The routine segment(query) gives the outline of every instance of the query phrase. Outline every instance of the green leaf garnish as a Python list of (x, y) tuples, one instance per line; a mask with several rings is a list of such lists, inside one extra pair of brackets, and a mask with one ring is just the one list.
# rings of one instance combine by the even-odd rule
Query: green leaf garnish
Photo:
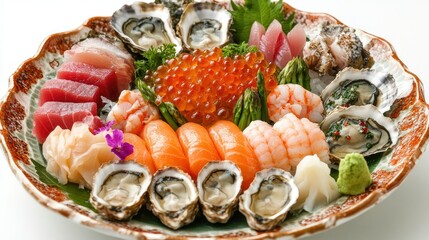
[(253, 23), (256, 21), (262, 24), (266, 28), (270, 25), (273, 20), (276, 19), (282, 24), (283, 32), (287, 34), (295, 25), (294, 18), (294, 13), (290, 14), (287, 18), (283, 7), (283, 2), (279, 1), (275, 3), (268, 0), (246, 0), (243, 6), (235, 4), (232, 0), (231, 5), (233, 10), (231, 12), (233, 19), (232, 29), (234, 32), (234, 40), (237, 42), (247, 42), (249, 38), (251, 28)]
[(90, 190), (79, 188), (78, 184), (70, 183), (64, 185), (58, 182), (56, 178), (47, 172), (46, 168), (36, 161), (32, 159), (32, 163), (34, 164), (39, 180), (49, 186), (58, 188), (62, 192), (66, 194), (71, 200), (77, 204), (88, 208), (93, 210), (93, 208), (89, 201), (90, 194)]
[(245, 55), (252, 52), (257, 52), (258, 50), (259, 49), (255, 46), (250, 46), (245, 42), (240, 43), (242, 44), (237, 44), (235, 43), (229, 44), (222, 48), (222, 53), (223, 57), (229, 57), (231, 58), (237, 55)]

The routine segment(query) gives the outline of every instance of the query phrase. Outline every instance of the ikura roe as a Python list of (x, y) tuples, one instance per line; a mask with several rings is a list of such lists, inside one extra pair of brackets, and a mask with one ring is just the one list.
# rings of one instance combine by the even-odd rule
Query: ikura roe
[(256, 89), (256, 77), (259, 69), (264, 75), (267, 92), (271, 90), (278, 85), (275, 76), (276, 66), (264, 60), (263, 54), (259, 52), (255, 53), (249, 53), (245, 55), (232, 58), (222, 56), (222, 51), (219, 47), (211, 51), (204, 51), (196, 50), (192, 54), (186, 53), (180, 55), (176, 58), (170, 60), (164, 65), (160, 66), (152, 76), (154, 80), (155, 92), (161, 97), (164, 102), (172, 102), (186, 118), (187, 120), (205, 125), (209, 125), (217, 120), (223, 119), (232, 120), (232, 111), (238, 99), (246, 88), (251, 88)]

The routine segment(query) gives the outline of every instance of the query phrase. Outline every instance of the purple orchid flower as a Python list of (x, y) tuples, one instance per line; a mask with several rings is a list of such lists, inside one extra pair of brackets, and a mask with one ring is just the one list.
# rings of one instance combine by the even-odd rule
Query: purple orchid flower
[(105, 131), (109, 131), (113, 125), (114, 125), (115, 121), (111, 121), (107, 122), (105, 126), (101, 127), (95, 131), (95, 134), (98, 134)]
[(111, 151), (112, 152), (116, 155), (122, 160), (123, 160), (128, 156), (133, 153), (134, 149), (134, 146), (126, 142), (123, 142), (123, 132), (120, 130), (117, 129), (113, 130), (112, 135), (108, 134), (107, 133), (105, 137), (108, 145), (112, 148)]

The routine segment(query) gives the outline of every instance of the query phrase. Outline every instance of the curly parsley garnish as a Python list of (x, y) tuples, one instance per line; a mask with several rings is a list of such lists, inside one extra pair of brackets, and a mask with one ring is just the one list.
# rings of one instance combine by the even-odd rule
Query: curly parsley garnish
[(231, 58), (237, 55), (246, 55), (247, 53), (256, 52), (258, 51), (258, 48), (255, 46), (250, 46), (245, 42), (240, 43), (242, 44), (234, 44), (236, 43), (229, 44), (222, 48), (222, 53), (223, 57), (229, 57)]
[(164, 44), (157, 48), (152, 47), (146, 51), (141, 54), (142, 59), (136, 60), (134, 64), (135, 66), (135, 79), (139, 79), (137, 78), (144, 79), (148, 71), (153, 72), (160, 66), (166, 63), (166, 61), (175, 57), (176, 55), (175, 44)]

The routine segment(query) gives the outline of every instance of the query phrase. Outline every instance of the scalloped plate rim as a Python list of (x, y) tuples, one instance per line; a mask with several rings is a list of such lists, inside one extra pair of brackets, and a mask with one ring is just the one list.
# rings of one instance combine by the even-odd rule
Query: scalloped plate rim
[[(195, 237), (190, 235), (184, 236), (168, 236), (161, 232), (157, 233), (144, 232), (134, 231), (116, 226), (106, 221), (101, 222), (86, 215), (82, 214), (63, 203), (58, 202), (45, 195), (36, 188), (25, 175), (21, 167), (16, 164), (6, 143), (3, 122), (0, 126), (2, 148), (8, 161), (9, 166), (14, 174), (28, 192), (41, 204), (52, 210), (57, 212), (71, 220), (98, 232), (109, 235), (123, 238), (124, 237), (132, 239), (137, 238), (160, 238), (191, 239)], [(358, 216), (388, 197), (402, 182), (415, 165), (415, 163), (420, 157), (428, 142), (429, 132), (427, 129), (419, 144), (420, 151), (413, 156), (407, 168), (402, 168), (399, 174), (392, 181), (388, 188), (377, 189), (356, 205), (341, 212), (341, 216), (336, 215), (323, 219), (317, 223), (311, 224), (298, 231), (282, 231), (261, 233), (248, 237), (248, 239), (257, 239), (282, 237), (299, 238), (328, 230), (352, 219)], [(9, 79), (9, 88), (5, 96), (2, 97), (0, 104), (1, 110), (11, 96), (15, 87), (14, 82), (16, 75), (24, 65), (40, 58), (45, 50), (48, 40), (56, 36), (60, 36), (78, 32), (85, 28), (87, 23), (95, 19), (111, 18), (109, 17), (95, 16), (88, 19), (76, 29), (52, 34), (45, 38), (34, 56), (23, 62), (11, 76)], [(382, 38), (358, 29), (370, 37), (376, 38), (388, 44), (392, 52), (392, 57), (399, 62), (404, 71), (412, 76), (418, 84), (417, 89), (412, 91), (417, 91), (416, 101), (411, 107), (422, 103), (426, 109), (429, 109), (429, 105), (425, 102), (422, 90), (422, 81), (413, 73), (408, 68), (399, 58), (393, 46), (389, 42)], [(326, 13), (312, 13), (296, 9), (285, 3), (286, 8), (305, 14), (328, 17), (341, 24), (346, 25), (331, 15)], [(243, 239), (243, 237), (227, 237), (220, 235), (215, 235), (218, 237), (233, 239)], [(216, 236), (206, 236), (210, 238)], [(202, 236), (194, 236), (199, 238)]]

